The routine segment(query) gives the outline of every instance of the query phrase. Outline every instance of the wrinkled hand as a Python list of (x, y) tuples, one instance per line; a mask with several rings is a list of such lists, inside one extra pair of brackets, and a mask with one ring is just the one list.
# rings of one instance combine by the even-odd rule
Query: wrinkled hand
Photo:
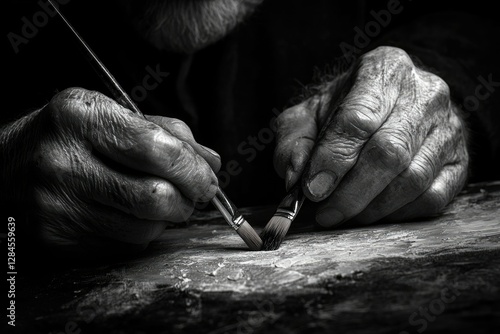
[(33, 160), (35, 175), (34, 192), (39, 213), (38, 220), (40, 235), (45, 242), (51, 245), (102, 249), (119, 253), (143, 248), (163, 231), (167, 222), (180, 222), (186, 220), (193, 211), (195, 202), (209, 201), (215, 194), (218, 182), (214, 172), (220, 168), (220, 157), (215, 153), (196, 143), (189, 128), (179, 120), (161, 117), (150, 117), (146, 120), (101, 94), (81, 89), (68, 89), (56, 95), (37, 117), (40, 118), (39, 137), (35, 147)]
[(316, 213), (316, 221), (324, 227), (334, 226), (350, 220), (359, 224), (368, 224), (384, 218), (388, 221), (398, 221), (436, 214), (460, 191), (466, 180), (468, 161), (464, 126), (451, 99), (448, 85), (439, 77), (416, 67), (404, 50), (391, 47), (380, 47), (362, 56), (353, 72), (335, 82), (308, 100), (284, 111), (277, 119), (277, 143), (274, 162), (278, 173), (285, 178), (288, 187), (300, 181), (306, 197), (315, 202), (321, 202)]

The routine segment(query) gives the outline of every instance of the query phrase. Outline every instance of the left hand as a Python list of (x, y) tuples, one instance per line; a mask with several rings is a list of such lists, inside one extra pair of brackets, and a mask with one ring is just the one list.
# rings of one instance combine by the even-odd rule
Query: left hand
[(458, 113), (457, 107), (451, 102), (448, 86), (440, 77), (416, 67), (406, 52), (395, 47), (380, 47), (361, 56), (353, 72), (349, 74), (344, 84), (340, 85), (338, 80), (313, 97), (284, 111), (277, 119), (277, 145), (275, 153), (275, 166), (279, 174), (285, 178), (288, 187), (299, 181), (307, 198), (315, 202), (321, 202), (316, 214), (316, 221), (327, 228), (351, 220), (365, 225), (384, 218), (389, 221), (398, 221), (431, 215), (439, 212), (455, 197), (465, 184), (468, 166), (468, 154), (466, 144), (465, 126)]

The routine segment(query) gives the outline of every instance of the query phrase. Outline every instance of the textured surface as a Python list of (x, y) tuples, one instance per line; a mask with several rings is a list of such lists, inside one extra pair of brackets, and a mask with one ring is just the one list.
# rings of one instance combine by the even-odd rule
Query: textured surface
[[(268, 252), (247, 251), (241, 239), (219, 219), (202, 215), (187, 228), (170, 229), (140, 257), (109, 264), (60, 269), (20, 281), (19, 310), (18, 329), (59, 333), (74, 328), (90, 333), (102, 330), (110, 333), (147, 332), (257, 333), (270, 331), (279, 333), (318, 332), (380, 333), (463, 332), (486, 332), (494, 326), (500, 328), (500, 187), (498, 183), (471, 188), (450, 206), (444, 215), (426, 221), (327, 231), (319, 231), (303, 222), (294, 223), (280, 250)], [(266, 222), (272, 211), (261, 210), (256, 215), (246, 215), (250, 222)], [(302, 220), (308, 220), (306, 212)]]

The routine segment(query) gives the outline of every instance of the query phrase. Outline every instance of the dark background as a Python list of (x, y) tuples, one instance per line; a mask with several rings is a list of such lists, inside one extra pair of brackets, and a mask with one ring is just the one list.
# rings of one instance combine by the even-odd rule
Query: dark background
[[(181, 118), (193, 127), (200, 142), (220, 152), (224, 163), (233, 159), (241, 163), (243, 172), (232, 180), (226, 191), (239, 207), (275, 203), (283, 196), (284, 184), (276, 175), (272, 166), (273, 145), (267, 145), (254, 161), (248, 162), (235, 151), (238, 144), (268, 125), (274, 107), (281, 111), (302, 88), (313, 80), (315, 68), (323, 68), (340, 55), (339, 42), (353, 43), (355, 26), (363, 28), (367, 20), (371, 20), (369, 12), (387, 8), (387, 1), (353, 1), (267, 0), (251, 18), (231, 35), (195, 56), (189, 84), (198, 102), (198, 124), (184, 113), (175, 95), (175, 79), (184, 56), (156, 51), (140, 39), (112, 1), (73, 0), (61, 9), (96, 52), (127, 91), (141, 83), (146, 67), (161, 63), (161, 69), (172, 74), (139, 105), (145, 113), (156, 113)], [(450, 85), (456, 101), (474, 93), (478, 77), (492, 74), (494, 80), (500, 81), (500, 73), (498, 61), (500, 48), (498, 12), (491, 1), (461, 1), (401, 1), (403, 12), (393, 16), (390, 24), (373, 43), (400, 45), (437, 71)], [(3, 107), (0, 113), (0, 123), (5, 123), (46, 104), (54, 94), (68, 87), (81, 87), (108, 93), (91, 68), (81, 55), (71, 36), (58, 18), (52, 18), (16, 55), (7, 37), (8, 32), (20, 34), (23, 16), (31, 21), (34, 13), (41, 9), (36, 1), (5, 1), (3, 5), (4, 38), (3, 65)], [(499, 179), (500, 168), (498, 149), (493, 145), (499, 136), (485, 130), (487, 124), (493, 129), (500, 127), (499, 95), (497, 91), (481, 105), (480, 112), (468, 115), (467, 121), (471, 129), (472, 181)], [(29, 251), (25, 258), (19, 260), (19, 271), (27, 273), (33, 249), (27, 238), (18, 238), (18, 251)], [(2, 206), (3, 217), (14, 216), (22, 224), (22, 213)], [(59, 266), (50, 257), (39, 262), (40, 267)], [(233, 129), (224, 129), (222, 122), (236, 125)]]
[[(51, 18), (46, 26), (42, 27), (34, 38), (29, 39), (29, 43), (20, 45), (20, 52), (16, 54), (6, 36), (3, 41), (7, 79), (3, 94), (12, 102), (7, 105), (15, 110), (0, 113), (0, 119), (4, 121), (13, 115), (34, 108), (38, 108), (49, 100), (55, 91), (74, 86), (106, 89), (88, 72), (90, 68), (78, 53), (79, 49), (74, 44), (71, 37), (58, 19)], [(120, 20), (120, 10), (116, 8), (114, 1), (72, 0), (60, 8), (101, 58), (108, 59), (107, 54), (116, 56), (117, 50), (124, 51), (123, 57), (140, 57), (140, 53), (151, 52), (150, 46), (137, 44), (138, 37), (128, 23)], [(455, 11), (476, 15), (499, 24), (498, 12), (493, 1), (457, 1), (403, 0), (399, 2), (405, 9), (399, 14), (393, 15), (389, 27), (382, 31), (387, 32), (428, 14)], [(4, 37), (10, 32), (20, 34), (23, 23), (21, 19), (24, 15), (31, 21), (34, 13), (41, 9), (37, 1), (10, 0), (4, 3)], [(283, 11), (310, 7), (325, 8), (333, 7), (347, 1), (273, 1), (265, 0), (260, 11), (264, 11), (268, 6), (283, 7)], [(350, 1), (358, 4), (360, 11), (355, 13), (341, 13), (352, 18), (354, 24), (363, 27), (363, 23), (366, 18), (370, 19), (369, 12), (387, 8), (387, 1)], [(307, 34), (311, 27), (303, 22), (296, 23)], [(106, 66), (112, 68), (114, 63), (123, 60), (110, 57)], [(490, 43), (498, 45), (499, 40), (497, 35)], [(121, 77), (115, 71), (114, 76)], [(345, 41), (352, 44), (352, 39)], [(336, 26), (333, 18), (332, 25)], [(262, 15), (258, 12), (256, 16)]]
[[(239, 205), (258, 205), (276, 202), (284, 194), (283, 182), (276, 177), (272, 164), (273, 144), (268, 145), (250, 162), (235, 150), (238, 145), (269, 125), (273, 109), (283, 110), (302, 88), (313, 80), (315, 71), (333, 63), (340, 54), (339, 42), (353, 43), (355, 26), (362, 28), (371, 19), (370, 12), (387, 8), (387, 1), (266, 1), (250, 19), (225, 39), (195, 55), (188, 82), (198, 112), (194, 120), (185, 112), (175, 93), (175, 82), (184, 56), (155, 50), (140, 39), (114, 1), (87, 1), (73, 0), (60, 8), (128, 92), (142, 81), (146, 67), (161, 63), (162, 70), (172, 74), (138, 106), (146, 113), (160, 114), (183, 119), (191, 126), (198, 141), (217, 150), (225, 162), (236, 160), (244, 172), (232, 179), (227, 190)], [(499, 45), (497, 12), (492, 2), (420, 1), (401, 0), (404, 11), (391, 17), (391, 22), (364, 52), (379, 43), (403, 46), (448, 81), (457, 100), (474, 93), (478, 76), (500, 78), (497, 61)], [(4, 37), (5, 59), (4, 107), (0, 115), (0, 122), (4, 123), (47, 103), (54, 94), (68, 87), (83, 87), (109, 94), (80, 53), (68, 31), (57, 17), (49, 19), (48, 23), (15, 54), (8, 40)], [(481, 107), (485, 112), (468, 118), (472, 135), (473, 172), (470, 181), (498, 178), (498, 156), (491, 145), (492, 135), (484, 129), (484, 124), (498, 124), (499, 93), (495, 92)], [(33, 14), (41, 9), (36, 1), (8, 1), (4, 6), (5, 37), (10, 32), (20, 34), (23, 15), (31, 22)], [(427, 22), (424, 18), (430, 14), (432, 18)]]

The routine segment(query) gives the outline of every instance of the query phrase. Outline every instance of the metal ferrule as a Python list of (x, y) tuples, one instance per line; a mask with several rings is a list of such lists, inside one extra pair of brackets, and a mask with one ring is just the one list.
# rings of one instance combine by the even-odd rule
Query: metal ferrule
[(292, 220), (295, 218), (295, 214), (297, 213), (292, 212), (292, 211), (280, 208), (278, 208), (274, 214), (274, 216), (278, 216), (286, 218), (290, 220)]
[(238, 230), (241, 225), (245, 222), (245, 220), (241, 214), (239, 216), (233, 217), (233, 218), (230, 223), (229, 221), (228, 224), (236, 230)]
[(222, 191), (220, 188), (219, 188), (215, 196), (212, 200), (212, 202), (222, 214), (225, 220), (230, 226), (236, 230), (238, 230), (245, 221), (243, 217), (238, 211), (236, 207)]
[(281, 202), (276, 211), (274, 216), (280, 216), (292, 220), (296, 217), (304, 201), (305, 197), (299, 186), (294, 186), (285, 197)]

